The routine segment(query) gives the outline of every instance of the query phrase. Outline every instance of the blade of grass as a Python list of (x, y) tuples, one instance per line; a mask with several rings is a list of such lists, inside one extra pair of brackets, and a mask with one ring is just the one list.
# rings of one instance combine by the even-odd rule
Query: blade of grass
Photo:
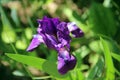
[(34, 35), (36, 33), (35, 28), (29, 16), (28, 15), (27, 19), (30, 26), (33, 31)]
[(115, 70), (112, 59), (111, 52), (106, 41), (101, 37), (100, 36), (100, 40), (102, 45), (105, 58), (106, 68), (107, 69), (106, 74), (106, 80), (115, 80), (115, 75), (114, 77), (115, 71)]
[(102, 74), (103, 69), (104, 65), (104, 61), (102, 57), (100, 57), (97, 62), (95, 66), (90, 70), (87, 78), (85, 79), (88, 80), (94, 80), (96, 78), (100, 77)]
[(112, 53), (112, 57), (119, 61), (120, 63), (120, 55), (116, 54), (117, 53)]

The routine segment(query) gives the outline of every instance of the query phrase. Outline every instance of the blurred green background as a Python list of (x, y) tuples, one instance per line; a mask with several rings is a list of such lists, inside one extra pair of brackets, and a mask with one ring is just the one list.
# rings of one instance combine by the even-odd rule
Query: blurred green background
[[(120, 1), (118, 0), (0, 0), (0, 80), (120, 80)], [(76, 22), (80, 29), (82, 29), (85, 35), (82, 38), (72, 39), (71, 46), (71, 53), (72, 53), (76, 56), (77, 60), (77, 64), (76, 68), (65, 75), (61, 75), (56, 72), (54, 68), (56, 68), (54, 64), (57, 60), (57, 52), (53, 50), (49, 49), (44, 45), (42, 44), (36, 49), (32, 52), (26, 52), (26, 48), (27, 48), (32, 38), (32, 34), (36, 34), (36, 30), (38, 26), (37, 21), (37, 19), (41, 19), (43, 16), (54, 17), (59, 17), (61, 21), (72, 22)], [(44, 62), (44, 60), (49, 61), (51, 62), (41, 63)], [(43, 71), (41, 67), (41, 65), (43, 67)], [(18, 54), (19, 55), (14, 55), (14, 54)], [(26, 56), (21, 56), (24, 55)]]

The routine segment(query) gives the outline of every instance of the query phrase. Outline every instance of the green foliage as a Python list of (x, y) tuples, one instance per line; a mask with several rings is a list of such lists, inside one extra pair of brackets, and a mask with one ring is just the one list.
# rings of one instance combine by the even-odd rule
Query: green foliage
[(17, 61), (27, 65), (32, 66), (40, 70), (42, 70), (47, 73), (51, 75), (52, 76), (59, 78), (63, 78), (63, 77), (67, 76), (67, 74), (63, 76), (59, 74), (57, 70), (57, 66), (55, 62), (48, 61), (44, 59), (40, 58), (38, 58), (31, 56), (16, 54), (6, 53), (6, 54), (8, 57), (13, 59)]
[(115, 24), (115, 20), (114, 19), (113, 14), (110, 9), (105, 7), (102, 5), (97, 3), (93, 3), (89, 11), (89, 17), (88, 22), (89, 20), (90, 27), (95, 33), (100, 34), (106, 35), (109, 36), (114, 36), (116, 32), (117, 28)]

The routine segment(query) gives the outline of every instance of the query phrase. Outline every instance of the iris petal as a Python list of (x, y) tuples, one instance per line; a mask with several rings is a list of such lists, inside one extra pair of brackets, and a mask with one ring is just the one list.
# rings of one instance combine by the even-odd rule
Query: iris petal
[(34, 35), (32, 40), (28, 48), (27, 47), (27, 51), (31, 51), (35, 49), (37, 47), (42, 43), (44, 43), (44, 41), (41, 35), (37, 34), (38, 35)]
[(68, 71), (73, 69), (75, 67), (76, 63), (76, 58), (68, 52), (67, 51), (63, 51), (59, 53), (58, 58), (58, 66), (57, 67), (60, 74), (64, 74), (68, 72)]
[(84, 34), (81, 29), (79, 29), (75, 23), (76, 22), (69, 22), (67, 25), (68, 29), (73, 35), (73, 37), (82, 37)]
[(50, 20), (44, 20), (43, 22), (42, 20), (41, 27), (44, 33), (51, 34), (55, 34), (56, 30), (55, 26), (54, 26)]
[(57, 24), (57, 28), (58, 30), (66, 33), (69, 34), (68, 32), (68, 28), (67, 27), (66, 28), (67, 24), (66, 22), (61, 22), (58, 26)]
[(51, 19), (54, 25), (57, 26), (60, 22), (59, 18), (53, 18)]
[(69, 48), (69, 44), (71, 40), (71, 38), (69, 34), (69, 31), (67, 27), (67, 23), (63, 22), (61, 22), (57, 27), (57, 36), (58, 40), (61, 44), (62, 46), (63, 44), (63, 48), (65, 45), (68, 49)]
[[(52, 34), (56, 34), (56, 27), (55, 27), (58, 23), (58, 19), (53, 19), (55, 18), (51, 19), (53, 18), (49, 18), (46, 16), (41, 20), (37, 20), (39, 24), (40, 28), (41, 28), (43, 33)], [(38, 31), (39, 33), (39, 29), (38, 27)], [(54, 21), (53, 22), (53, 20), (54, 20)]]
[(45, 34), (45, 36), (44, 41), (46, 45), (50, 48), (52, 48), (56, 49), (55, 45), (59, 44), (58, 43), (58, 42), (55, 37), (55, 36), (47, 34)]

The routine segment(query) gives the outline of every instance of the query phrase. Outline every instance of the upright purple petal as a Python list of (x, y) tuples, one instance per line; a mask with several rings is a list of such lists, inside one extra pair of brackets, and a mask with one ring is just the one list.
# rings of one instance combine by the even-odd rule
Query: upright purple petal
[(41, 23), (41, 27), (44, 33), (51, 34), (55, 34), (56, 33), (56, 29), (52, 22), (49, 20), (45, 20)]
[[(39, 26), (41, 29), (43, 33), (52, 34), (56, 34), (56, 28), (51, 18), (49, 18), (46, 16), (42, 19), (44, 20), (38, 20)], [(39, 33), (39, 29), (38, 27), (38, 31)]]
[(32, 40), (28, 48), (27, 47), (27, 51), (31, 51), (37, 47), (42, 43), (44, 43), (44, 41), (41, 35), (37, 34), (38, 35), (34, 35)]
[(57, 67), (60, 74), (64, 74), (68, 72), (68, 71), (73, 69), (75, 67), (76, 63), (76, 58), (67, 51), (63, 49), (63, 50), (60, 51), (58, 55), (58, 66)]
[(73, 35), (73, 37), (82, 37), (84, 34), (81, 29), (80, 30), (74, 22), (69, 22), (67, 25), (67, 26), (69, 30)]
[(42, 20), (46, 20), (51, 19), (46, 16), (44, 16)]
[(60, 22), (59, 18), (53, 18), (51, 19), (54, 25), (57, 26)]

